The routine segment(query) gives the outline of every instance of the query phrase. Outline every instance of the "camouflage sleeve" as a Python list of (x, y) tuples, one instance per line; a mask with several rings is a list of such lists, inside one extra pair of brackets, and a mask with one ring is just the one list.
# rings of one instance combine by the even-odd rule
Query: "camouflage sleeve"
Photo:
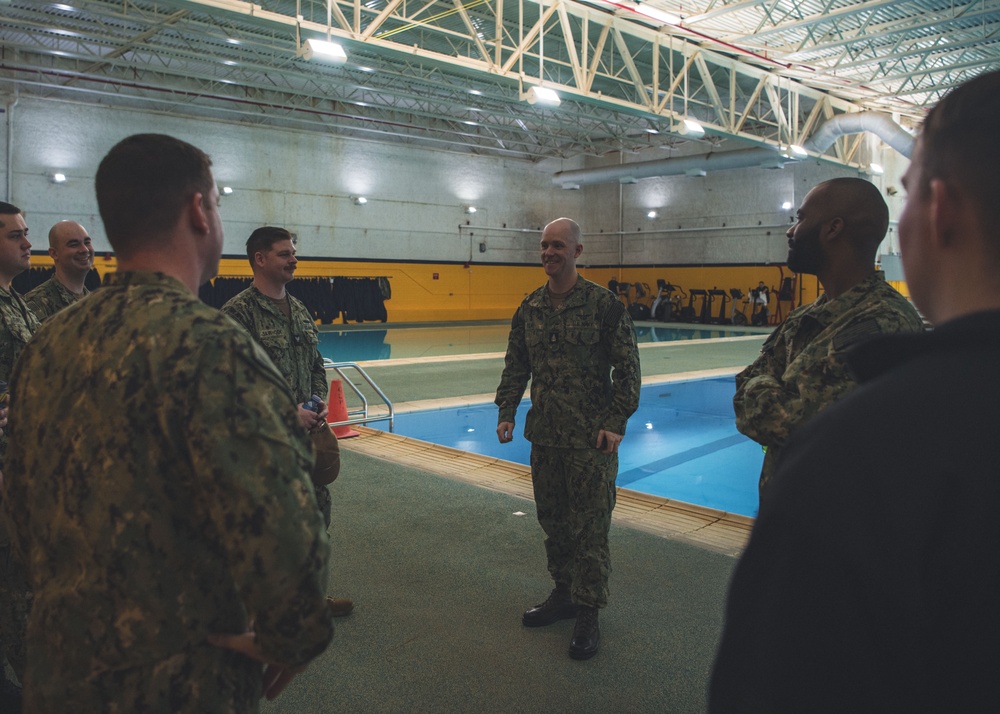
[(227, 302), (220, 308), (220, 312), (228, 316), (234, 320), (252, 335), (255, 333), (253, 329), (254, 323), (252, 317), (240, 300), (233, 298)]
[(519, 307), (512, 319), (505, 359), (505, 365), (494, 403), (499, 407), (498, 423), (515, 421), (516, 412), (531, 375), (530, 364), (525, 338), (524, 321)]
[(206, 375), (194, 393), (200, 404), (221, 406), (196, 410), (186, 432), (195, 471), (206, 475), (201, 484), (222, 548), (251, 620), (263, 653), (274, 661), (293, 666), (304, 664), (324, 650), (333, 634), (325, 598), (328, 539), (309, 479), (312, 457), (311, 446), (300, 426), (290, 395), (261, 348), (254, 343), (225, 354), (214, 353), (215, 360), (228, 366), (215, 370), (208, 359), (202, 369)]
[(738, 431), (764, 446), (778, 446), (784, 444), (797, 427), (833, 403), (858, 383), (846, 361), (846, 350), (839, 346), (837, 339), (817, 338), (790, 363), (786, 366), (782, 357), (784, 352), (783, 340), (778, 338), (771, 350), (765, 350), (757, 362), (738, 376), (738, 389), (734, 401)]
[[(329, 391), (329, 382), (326, 371), (323, 365), (323, 357), (318, 347), (315, 351), (313, 362), (310, 372), (311, 376), (311, 385), (312, 393), (322, 398), (324, 402), (328, 399)], [(318, 331), (314, 326), (314, 331), (318, 339)]]
[(25, 303), (28, 308), (41, 323), (55, 310), (51, 310), (45, 295), (36, 288), (24, 296)]
[(617, 434), (624, 435), (628, 418), (635, 412), (638, 406), (641, 386), (641, 375), (639, 358), (635, 334), (631, 320), (622, 303), (616, 300), (605, 315), (604, 322), (605, 333), (610, 343), (610, 353), (612, 369), (613, 391), (612, 401), (604, 421), (605, 429)]
[[(782, 386), (781, 377), (785, 370), (785, 328), (789, 323), (787, 322), (768, 336), (761, 349), (761, 353), (755, 361), (735, 377), (736, 389), (733, 402), (737, 428), (743, 434), (761, 443), (778, 443), (774, 441), (762, 441), (751, 433), (760, 427), (761, 418), (770, 411), (764, 405), (759, 403), (765, 385), (774, 390), (780, 390)], [(775, 419), (782, 423), (780, 415), (775, 415)]]

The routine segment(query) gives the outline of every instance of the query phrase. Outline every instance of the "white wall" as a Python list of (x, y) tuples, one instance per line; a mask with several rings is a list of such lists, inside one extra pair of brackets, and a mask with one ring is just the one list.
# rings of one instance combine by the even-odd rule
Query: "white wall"
[[(259, 225), (279, 224), (298, 234), (301, 256), (442, 261), (536, 262), (537, 234), (512, 229), (536, 229), (552, 218), (565, 215), (578, 219), (586, 234), (585, 264), (618, 264), (620, 254), (626, 264), (690, 264), (783, 262), (787, 251), (784, 233), (796, 207), (814, 183), (845, 173), (837, 168), (808, 163), (780, 170), (744, 169), (714, 172), (703, 178), (669, 177), (646, 179), (630, 185), (606, 184), (565, 191), (551, 182), (555, 172), (618, 163), (618, 158), (522, 162), (307, 133), (22, 97), (3, 123), (5, 159), (0, 168), (6, 174), (6, 119), (13, 119), (12, 201), (25, 211), (36, 249), (44, 249), (48, 226), (60, 219), (76, 219), (88, 226), (99, 252), (109, 251), (93, 196), (93, 176), (102, 157), (119, 139), (136, 132), (168, 133), (195, 144), (211, 155), (218, 183), (235, 189), (222, 203), (227, 255), (242, 255), (245, 238)], [(57, 170), (70, 177), (65, 185), (52, 185), (47, 175)], [(358, 194), (369, 198), (367, 206), (356, 206), (350, 198)], [(629, 155), (627, 161), (648, 161), (657, 155)], [(480, 209), (471, 217), (463, 212), (465, 204)], [(652, 208), (660, 212), (656, 220), (645, 217)], [(784, 200), (793, 203), (790, 211), (780, 208)]]

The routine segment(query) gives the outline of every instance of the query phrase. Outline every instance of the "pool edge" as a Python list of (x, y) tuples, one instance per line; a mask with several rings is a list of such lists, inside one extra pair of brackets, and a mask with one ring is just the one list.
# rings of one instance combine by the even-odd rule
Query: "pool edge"
[[(456, 479), (508, 494), (533, 500), (530, 467), (496, 458), (479, 455), (363, 426), (354, 426), (360, 436), (340, 441), (343, 449), (412, 467), (437, 475)], [(739, 556), (745, 547), (754, 522), (753, 518), (639, 492), (620, 487), (612, 522), (734, 557)]]

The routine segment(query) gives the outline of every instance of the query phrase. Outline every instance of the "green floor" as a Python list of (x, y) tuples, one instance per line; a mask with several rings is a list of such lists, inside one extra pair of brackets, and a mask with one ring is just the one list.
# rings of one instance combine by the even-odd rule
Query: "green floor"
[(611, 604), (601, 613), (602, 649), (594, 659), (580, 663), (566, 656), (573, 621), (530, 630), (520, 624), (520, 611), (544, 598), (551, 586), (546, 574), (540, 529), (529, 501), (345, 451), (342, 477), (335, 483), (331, 594), (355, 599), (355, 613), (338, 621), (332, 646), (276, 701), (264, 706), (264, 712), (471, 712), (477, 714), (524, 712), (703, 712), (704, 689), (720, 629), (724, 591), (735, 560), (627, 528), (612, 527), (611, 542), (614, 567)]
[[(324, 712), (469, 712), (473, 714), (524, 712), (703, 712), (705, 687), (721, 625), (726, 587), (734, 559), (624, 527), (612, 526), (612, 600), (601, 616), (603, 639), (600, 654), (584, 663), (567, 656), (572, 620), (535, 630), (520, 625), (520, 612), (545, 598), (551, 585), (546, 573), (542, 539), (532, 502), (345, 450), (342, 476), (333, 486), (334, 506), (330, 594), (354, 598), (356, 612), (338, 622), (333, 644), (276, 702), (264, 704), (263, 711), (305, 714)], [(488, 359), (375, 368), (367, 370), (394, 402), (492, 392), (496, 387), (503, 360)], [(640, 351), (644, 374), (665, 374), (748, 364), (758, 353), (762, 339), (702, 345), (657, 346)]]

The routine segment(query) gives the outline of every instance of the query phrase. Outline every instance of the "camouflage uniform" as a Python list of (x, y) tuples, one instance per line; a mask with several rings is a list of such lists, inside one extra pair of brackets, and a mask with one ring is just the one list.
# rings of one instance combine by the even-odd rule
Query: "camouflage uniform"
[(210, 633), (244, 633), (251, 622), (263, 655), (288, 665), (302, 665), (323, 651), (333, 634), (324, 592), (328, 543), (309, 480), (311, 446), (300, 426), (287, 385), (260, 347), (229, 319), (198, 301), (179, 281), (159, 273), (129, 272), (113, 274), (103, 290), (48, 319), (15, 367), (11, 396), (11, 438), (3, 516), (7, 520), (17, 554), (26, 562), (35, 597), (29, 621), (24, 711), (147, 712), (256, 712), (261, 691), (261, 665), (245, 657), (205, 642)]
[[(2, 667), (4, 655), (19, 678), (23, 676), (25, 661), (25, 642), (28, 613), (32, 597), (23, 568), (13, 556), (6, 527), (0, 519), (0, 680), (3, 679)], [(14, 364), (37, 328), (39, 323), (21, 296), (12, 287), (8, 290), (0, 289), (0, 380), (10, 382)], [(0, 438), (0, 464), (2, 464), (7, 450), (8, 438), (6, 432)]]
[(875, 335), (923, 330), (922, 320), (913, 307), (877, 273), (834, 299), (822, 294), (814, 303), (795, 309), (780, 327), (768, 337), (757, 360), (736, 377), (737, 390), (733, 401), (738, 431), (767, 447), (759, 484), (761, 491), (774, 473), (782, 447), (793, 431), (852, 389), (858, 383), (843, 358), (851, 347)]
[(628, 418), (638, 406), (641, 379), (637, 348), (631, 320), (620, 301), (608, 290), (580, 277), (560, 309), (550, 306), (546, 285), (526, 297), (513, 317), (504, 370), (495, 401), (499, 408), (499, 422), (514, 422), (516, 410), (530, 378), (532, 404), (526, 418), (524, 435), (532, 444), (532, 474), (538, 519), (547, 536), (545, 544), (549, 571), (556, 583), (570, 586), (574, 603), (602, 608), (607, 602), (610, 561), (608, 533), (615, 496), (618, 455), (605, 455), (595, 448), (600, 429), (624, 435)]
[[(327, 401), (329, 386), (318, 345), (319, 341), (318, 331), (311, 315), (301, 301), (286, 293), (291, 314), (291, 320), (255, 287), (251, 286), (228, 301), (220, 310), (242, 325), (263, 347), (281, 373), (286, 377), (296, 404), (303, 404), (314, 394)], [(316, 495), (327, 525), (331, 524), (331, 499), (328, 487), (319, 487)]]
[(85, 286), (81, 295), (76, 295), (67, 288), (54, 275), (33, 289), (25, 295), (25, 301), (40, 323), (62, 309), (76, 302), (83, 297), (89, 294), (89, 290)]

